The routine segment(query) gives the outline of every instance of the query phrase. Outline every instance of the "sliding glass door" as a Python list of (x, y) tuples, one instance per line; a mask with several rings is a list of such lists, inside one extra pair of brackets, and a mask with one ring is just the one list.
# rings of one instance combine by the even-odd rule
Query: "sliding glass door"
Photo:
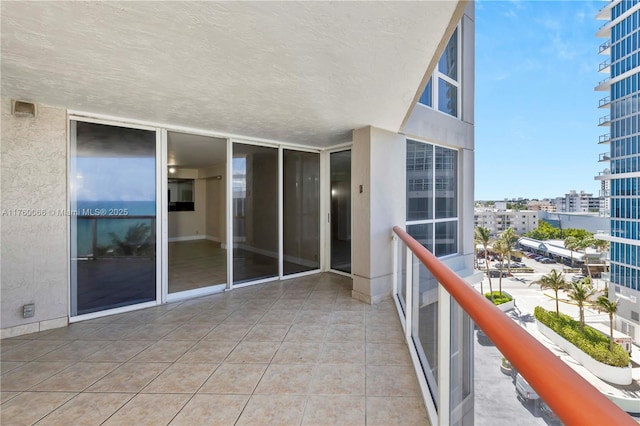
[(70, 160), (70, 180), (71, 256), (70, 261), (71, 283), (71, 316), (83, 315), (148, 302), (155, 301), (157, 296), (156, 263), (156, 150), (157, 140), (155, 131), (120, 127), (72, 120), (70, 124), (71, 145)]
[(279, 276), (278, 256), (279, 252), (278, 201), (278, 148), (233, 143), (233, 182), (232, 187), (233, 195), (233, 282), (236, 284)]
[(331, 269), (347, 273), (351, 273), (351, 150), (336, 152), (330, 154), (330, 166), (331, 210), (330, 237)]
[(320, 155), (316, 153), (288, 150), (283, 150), (283, 274), (287, 275), (319, 269), (320, 265), (320, 165)]

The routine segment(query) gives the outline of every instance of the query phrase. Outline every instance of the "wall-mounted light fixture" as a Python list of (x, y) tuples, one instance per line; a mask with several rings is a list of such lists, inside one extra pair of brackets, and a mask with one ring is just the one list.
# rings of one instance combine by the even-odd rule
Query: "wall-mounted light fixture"
[(171, 167), (168, 169), (169, 173), (174, 174), (176, 171), (177, 170), (173, 167)]

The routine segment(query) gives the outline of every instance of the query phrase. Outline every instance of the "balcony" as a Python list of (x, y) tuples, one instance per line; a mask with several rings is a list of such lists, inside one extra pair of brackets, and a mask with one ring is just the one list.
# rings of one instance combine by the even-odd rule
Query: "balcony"
[(610, 126), (611, 122), (610, 115), (605, 115), (607, 116), (600, 117), (598, 126)]
[(611, 137), (610, 133), (608, 133), (599, 136), (599, 140), (598, 143), (601, 144), (606, 144), (610, 143), (611, 139)]
[(599, 174), (595, 177), (595, 180), (603, 181), (612, 179), (611, 178), (611, 173), (609, 169), (597, 173)]
[(608, 2), (607, 4), (600, 9), (597, 13), (595, 17), (596, 20), (605, 20), (610, 21), (611, 19), (611, 11), (613, 3), (614, 2)]
[(607, 40), (599, 46), (598, 53), (601, 54), (605, 55), (609, 55), (611, 50), (611, 41), (609, 40)]
[(342, 423), (427, 424), (426, 412), (395, 307), (391, 300), (372, 307), (351, 298), (352, 279), (330, 274), (319, 274), (306, 277), (257, 285), (224, 293), (73, 324), (68, 327), (2, 340), (2, 424), (33, 424), (41, 419), (56, 424), (100, 424), (107, 419), (114, 424), (167, 424), (171, 422), (196, 425), (213, 424), (338, 424)]
[(597, 86), (595, 86), (594, 90), (597, 91), (609, 91), (610, 89), (611, 84), (610, 82), (611, 78), (609, 77), (608, 77), (599, 82)]
[(601, 153), (599, 156), (599, 162), (605, 162), (610, 161), (611, 157), (609, 152), (605, 152), (607, 153)]
[(599, 100), (599, 103), (598, 108), (602, 108), (609, 107), (611, 103), (610, 96), (607, 96)]
[(609, 59), (607, 59), (599, 64), (598, 71), (602, 73), (610, 73), (610, 68), (611, 64)]
[(606, 189), (603, 189), (599, 191), (599, 196), (602, 197), (610, 197), (610, 190)]
[(604, 24), (596, 31), (595, 36), (599, 38), (609, 38), (610, 40), (611, 34), (611, 26), (612, 28), (611, 22), (608, 22)]

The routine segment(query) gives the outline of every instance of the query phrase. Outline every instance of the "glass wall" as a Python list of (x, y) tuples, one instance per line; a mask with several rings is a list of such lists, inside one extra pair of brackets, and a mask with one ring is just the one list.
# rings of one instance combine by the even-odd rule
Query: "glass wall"
[(443, 256), (457, 253), (458, 201), (457, 195), (458, 191), (458, 154), (455, 150), (407, 139), (407, 157), (406, 161), (407, 179), (407, 232), (437, 256)]
[(319, 269), (320, 261), (320, 154), (288, 150), (283, 150), (283, 249), (284, 253), (283, 266), (284, 275)]
[(71, 317), (156, 300), (156, 132), (152, 131), (89, 123), (72, 120), (70, 124), (71, 139), (70, 168), (71, 268)]
[(233, 150), (233, 276), (234, 284), (278, 276), (279, 272), (278, 257), (279, 247), (278, 206), (278, 148), (233, 143)]
[(331, 269), (348, 273), (351, 273), (351, 150), (330, 153), (331, 207)]

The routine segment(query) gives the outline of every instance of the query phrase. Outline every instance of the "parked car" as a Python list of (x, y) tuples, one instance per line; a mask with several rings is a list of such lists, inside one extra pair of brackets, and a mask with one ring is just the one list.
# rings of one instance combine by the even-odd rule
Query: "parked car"
[(533, 412), (534, 416), (540, 416), (540, 411), (541, 401), (540, 397), (537, 393), (519, 373), (516, 375), (515, 386), (515, 390), (518, 397), (520, 399), (527, 404), (533, 404)]
[(586, 278), (586, 276), (584, 275), (575, 275), (571, 278), (572, 282), (577, 282)]
[(545, 258), (541, 260), (540, 259), (540, 263), (547, 264), (551, 264), (556, 263), (555, 260), (549, 258)]
[[(492, 278), (499, 278), (500, 276), (500, 271), (498, 270), (490, 270), (489, 272), (489, 276)], [(510, 274), (506, 271), (503, 271), (502, 273), (502, 277), (508, 277), (509, 275)]]

